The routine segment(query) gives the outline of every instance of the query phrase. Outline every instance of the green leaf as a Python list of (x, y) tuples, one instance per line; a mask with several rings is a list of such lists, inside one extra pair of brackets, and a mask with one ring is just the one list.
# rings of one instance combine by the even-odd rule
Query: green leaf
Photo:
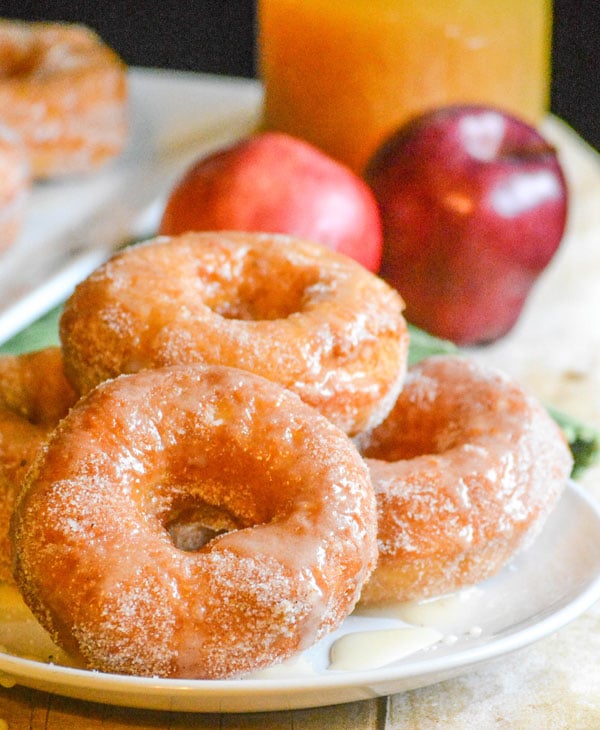
[(18, 354), (42, 349), (59, 343), (58, 330), (58, 322), (62, 309), (62, 305), (52, 310), (25, 329), (3, 344), (0, 348), (0, 354)]
[(409, 364), (413, 364), (430, 356), (444, 354), (458, 354), (458, 347), (450, 341), (441, 339), (433, 336), (422, 330), (412, 325), (409, 325), (410, 344), (409, 353)]
[(547, 407), (550, 414), (561, 428), (567, 440), (574, 459), (574, 464), (572, 472), (572, 477), (577, 477), (588, 468), (598, 462), (600, 450), (600, 435), (596, 429), (552, 407)]

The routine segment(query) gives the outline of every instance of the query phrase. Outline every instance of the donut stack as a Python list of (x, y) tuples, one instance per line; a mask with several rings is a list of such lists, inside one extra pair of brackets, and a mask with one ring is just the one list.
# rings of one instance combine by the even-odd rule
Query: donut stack
[(125, 142), (127, 130), (126, 100), (127, 96), (126, 68), (120, 58), (92, 31), (84, 26), (60, 23), (30, 23), (0, 19), (0, 170), (2, 177), (0, 192), (0, 250), (9, 246), (16, 238), (22, 217), (24, 204), (32, 180), (51, 179), (92, 172), (121, 152)]
[[(310, 646), (339, 626), (358, 603), (379, 604), (437, 595), (489, 577), (536, 534), (565, 485), (571, 466), (571, 455), (559, 429), (530, 395), (504, 376), (459, 357), (433, 358), (407, 371), (408, 337), (399, 294), (351, 260), (315, 244), (280, 235), (209, 232), (154, 239), (120, 252), (78, 286), (66, 305), (60, 323), (61, 348), (53, 353), (59, 403), (16, 498), (10, 532), (14, 577), (28, 605), (56, 642), (87, 667), (108, 672), (166, 677), (229, 678), (277, 663)], [(32, 421), (23, 392), (38, 387), (23, 374), (29, 385), (9, 388), (14, 397), (0, 396), (5, 414)], [(32, 364), (20, 359), (11, 365), (30, 373)]]

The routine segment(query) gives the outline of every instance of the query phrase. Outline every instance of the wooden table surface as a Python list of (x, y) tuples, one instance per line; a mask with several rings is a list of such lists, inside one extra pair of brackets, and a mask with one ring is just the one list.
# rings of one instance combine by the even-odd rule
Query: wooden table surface
[(215, 714), (177, 713), (159, 711), (150, 711), (83, 702), (19, 687), (0, 690), (0, 730), (4, 730), (1, 723), (3, 718), (10, 730), (121, 730), (125, 728), (151, 728), (159, 730), (169, 730), (177, 728), (201, 729), (246, 730), (377, 730), (384, 727), (387, 708), (386, 698), (337, 706), (288, 712), (219, 715)]
[[(207, 728), (313, 729), (392, 730), (403, 728), (425, 730), (474, 728), (551, 728), (587, 729), (600, 728), (600, 607), (595, 607), (560, 631), (530, 647), (495, 660), (454, 679), (439, 684), (389, 697), (342, 705), (286, 712), (242, 714), (198, 714), (130, 709), (75, 700), (18, 686), (0, 687), (0, 728), (42, 730), (148, 728)], [(473, 353), (477, 357), (492, 362), (522, 379), (544, 400), (600, 428), (600, 244), (600, 164), (596, 155), (566, 128), (551, 119), (546, 132), (558, 144), (573, 192), (569, 231), (558, 256), (541, 279), (516, 329), (501, 342)], [(594, 467), (584, 474), (580, 483), (600, 500), (600, 468)]]

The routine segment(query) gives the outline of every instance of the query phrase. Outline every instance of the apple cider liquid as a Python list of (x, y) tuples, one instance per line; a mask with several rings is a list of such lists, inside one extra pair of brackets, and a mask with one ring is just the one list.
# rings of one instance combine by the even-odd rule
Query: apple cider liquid
[(536, 125), (547, 112), (549, 93), (552, 0), (328, 0), (258, 0), (259, 66), (265, 89), (264, 127), (282, 131), (307, 139), (360, 173), (376, 147), (407, 118), (426, 110), (451, 103), (480, 103), (504, 109)]

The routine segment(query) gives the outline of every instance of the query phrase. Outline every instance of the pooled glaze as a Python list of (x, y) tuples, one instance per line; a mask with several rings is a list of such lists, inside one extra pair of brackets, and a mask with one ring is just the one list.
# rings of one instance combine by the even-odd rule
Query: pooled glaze
[(0, 581), (12, 582), (11, 557), (12, 552), (9, 537), (9, 526), (18, 489), (36, 454), (52, 430), (77, 399), (64, 374), (62, 356), (58, 348), (51, 347), (43, 350), (22, 355), (9, 355), (0, 357)]
[(333, 643), (330, 652), (330, 658), (329, 671), (366, 671), (388, 665), (409, 655), (429, 647), (443, 639), (443, 634), (435, 629), (428, 627), (410, 627), (405, 627), (355, 632), (346, 634)]
[[(304, 649), (341, 624), (353, 608), (377, 557), (375, 503), (367, 469), (349, 438), (292, 393), (256, 375), (233, 368), (195, 365), (148, 370), (103, 383), (76, 404), (59, 426), (26, 478), (14, 515), (12, 532), (17, 582), (29, 607), (59, 645), (91, 668), (127, 674), (209, 678), (237, 676), (281, 661)], [(211, 529), (236, 525), (191, 553), (175, 545), (166, 526), (190, 519)]]
[[(376, 607), (372, 608), (372, 612), (382, 611), (389, 616), (394, 616), (412, 625), (434, 627), (438, 629), (445, 629), (464, 623), (473, 608), (474, 600), (481, 596), (483, 590), (479, 587), (471, 586), (453, 593), (422, 600), (413, 600), (400, 603), (388, 604), (380, 608)], [(366, 615), (372, 615), (368, 608), (366, 608)]]
[(47, 663), (55, 663), (64, 666), (71, 666), (72, 662), (66, 653), (54, 644), (27, 607), (15, 586), (0, 583), (0, 651), (6, 653)]
[(70, 379), (82, 393), (120, 373), (180, 363), (197, 362), (234, 366), (262, 375), (289, 388), (350, 435), (379, 424), (393, 406), (405, 374), (408, 343), (402, 300), (394, 290), (350, 259), (315, 244), (280, 235), (223, 232), (219, 233), (192, 233), (173, 238), (161, 237), (121, 252), (78, 286), (66, 305), (59, 327)]
[(93, 170), (121, 152), (127, 136), (127, 82), (125, 65), (100, 39), (94, 32), (84, 26), (62, 23), (31, 23), (0, 19), (0, 121), (19, 132), (27, 149), (34, 178), (48, 178)]
[(558, 426), (535, 399), (504, 374), (459, 356), (436, 356), (410, 368), (405, 385), (390, 415), (379, 427), (359, 437), (356, 442), (368, 465), (377, 497), (379, 564), (362, 593), (361, 601), (366, 604), (417, 599), (446, 594), (495, 574), (515, 552), (534, 538), (565, 487), (572, 465), (571, 453)]

